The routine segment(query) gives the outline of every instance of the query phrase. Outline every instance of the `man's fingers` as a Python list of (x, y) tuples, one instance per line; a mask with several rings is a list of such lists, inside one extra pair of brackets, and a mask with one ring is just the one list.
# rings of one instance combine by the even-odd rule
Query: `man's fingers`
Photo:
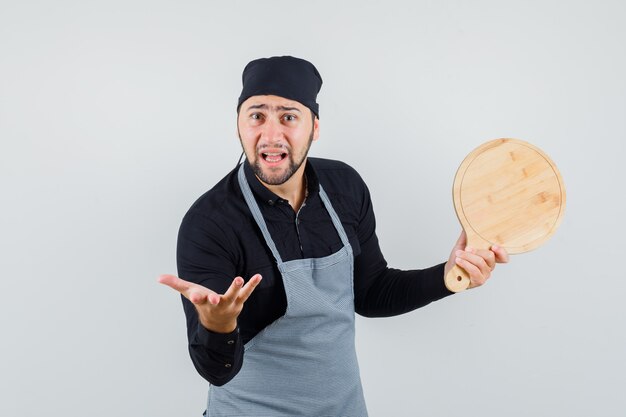
[(236, 277), (231, 285), (227, 291), (222, 297), (223, 300), (227, 302), (233, 302), (237, 301), (242, 303), (246, 301), (249, 297), (252, 292), (256, 287), (262, 278), (260, 274), (255, 274), (244, 286), (244, 280), (240, 277)]
[(485, 262), (491, 271), (495, 268), (496, 264), (496, 257), (495, 253), (490, 250), (480, 249), (471, 249), (470, 247), (470, 252), (477, 255), (484, 259)]
[(182, 294), (188, 290), (190, 286), (190, 283), (184, 280), (183, 280), (176, 276), (167, 274), (159, 275), (158, 282), (165, 285), (166, 285)]
[(486, 259), (484, 258), (473, 249), (467, 248), (469, 249), (465, 251), (457, 250), (456, 253), (457, 257), (470, 263), (475, 266), (478, 270), (480, 274), (488, 276), (491, 273), (492, 269), (489, 265)]
[(207, 295), (209, 294), (205, 293), (201, 293), (201, 292), (193, 290), (189, 292), (188, 296), (185, 296), (194, 304), (202, 304), (206, 302), (208, 298)]
[(491, 246), (491, 251), (495, 254), (495, 258), (497, 263), (508, 263), (509, 261), (509, 256), (507, 251), (503, 248), (496, 245)]
[(239, 294), (238, 299), (242, 303), (246, 301), (250, 296), (262, 279), (262, 276), (259, 274), (255, 274), (241, 290)]
[(211, 292), (210, 293), (207, 298), (210, 304), (215, 305), (216, 305), (220, 302), (221, 298), (217, 293)]
[(244, 281), (242, 277), (236, 277), (231, 284), (227, 291), (223, 294), (221, 298), (226, 302), (232, 302), (237, 298), (239, 291), (243, 285)]
[(207, 303), (214, 305), (232, 303), (236, 301), (243, 303), (247, 300), (262, 278), (260, 274), (254, 275), (244, 287), (244, 279), (240, 277), (235, 278), (224, 295), (220, 295), (205, 287), (184, 280), (173, 275), (165, 274), (158, 277), (158, 281), (163, 284), (177, 291), (193, 303), (197, 305)]
[(471, 262), (461, 257), (456, 257), (456, 264), (465, 270), (469, 274), (470, 278), (470, 288), (482, 285), (488, 277), (485, 277), (480, 269), (475, 265)]
[(195, 304), (203, 304), (208, 300), (211, 304), (215, 304), (219, 303), (219, 295), (205, 287), (184, 280), (173, 275), (166, 274), (159, 276), (157, 281), (177, 291), (186, 298)]
[[(504, 248), (494, 245), (489, 249), (477, 249), (469, 247), (455, 247), (448, 262), (454, 263), (465, 270), (470, 275), (470, 288), (476, 287), (484, 284), (490, 277), (497, 263), (505, 263), (509, 261), (509, 257), (507, 252)], [(465, 233), (463, 232), (456, 245), (464, 244)]]

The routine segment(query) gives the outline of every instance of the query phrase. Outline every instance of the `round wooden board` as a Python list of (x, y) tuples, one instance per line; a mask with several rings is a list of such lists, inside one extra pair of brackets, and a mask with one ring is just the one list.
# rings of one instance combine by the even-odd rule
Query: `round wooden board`
[[(497, 139), (483, 144), (470, 153), (462, 162), (455, 177), (453, 188), (453, 197), (455, 209), (460, 222), (467, 235), (468, 246), (479, 249), (488, 249), (495, 244), (505, 248), (511, 254), (517, 254), (534, 249), (542, 244), (554, 234), (560, 223), (564, 212), (566, 195), (562, 178), (556, 166), (544, 152), (527, 142), (515, 139)], [(446, 275), (446, 285), (453, 291), (464, 290), (469, 284), (469, 277), (461, 268), (455, 267), (454, 273)]]

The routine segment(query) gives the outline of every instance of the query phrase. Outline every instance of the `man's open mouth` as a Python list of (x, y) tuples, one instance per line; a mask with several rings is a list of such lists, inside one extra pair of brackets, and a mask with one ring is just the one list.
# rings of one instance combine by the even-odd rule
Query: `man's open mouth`
[(276, 163), (281, 161), (287, 157), (287, 153), (275, 152), (263, 152), (265, 153), (261, 153), (262, 158), (266, 161), (270, 163)]

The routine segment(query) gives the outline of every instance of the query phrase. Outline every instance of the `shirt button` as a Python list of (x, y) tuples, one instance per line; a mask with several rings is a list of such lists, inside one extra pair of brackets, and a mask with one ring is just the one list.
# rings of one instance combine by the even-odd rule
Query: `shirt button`
[(267, 204), (268, 203), (271, 207), (272, 206), (276, 203), (272, 200), (268, 200)]
[(225, 368), (230, 368), (232, 365), (229, 363), (227, 363), (223, 366), (225, 366)]
[(228, 339), (227, 344), (231, 345), (234, 344), (234, 340), (229, 340)]

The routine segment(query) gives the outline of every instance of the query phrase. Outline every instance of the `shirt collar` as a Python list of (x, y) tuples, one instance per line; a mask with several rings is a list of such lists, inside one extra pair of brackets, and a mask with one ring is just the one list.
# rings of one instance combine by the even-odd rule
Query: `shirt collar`
[[(277, 203), (286, 201), (268, 189), (261, 183), (254, 173), (246, 157), (244, 161), (244, 173), (251, 189), (257, 198), (259, 200), (267, 205), (273, 206)], [(307, 182), (308, 199), (315, 197), (319, 192), (319, 181), (314, 168), (309, 158), (307, 158), (305, 169), (305, 174)]]

